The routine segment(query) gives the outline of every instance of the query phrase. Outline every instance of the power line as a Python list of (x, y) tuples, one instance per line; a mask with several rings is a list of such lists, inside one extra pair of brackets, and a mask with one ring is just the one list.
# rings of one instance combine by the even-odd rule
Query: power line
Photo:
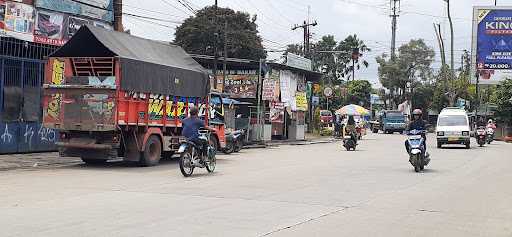
[(176, 0), (179, 4), (183, 6), (188, 10), (192, 12), (194, 14), (198, 13), (196, 11), (196, 10), (189, 5), (188, 2), (186, 2), (182, 0)]
[(188, 16), (190, 16), (190, 13), (187, 12), (182, 9), (177, 7), (166, 0), (161, 0), (161, 1), (175, 9), (179, 11), (180, 11)]
[(123, 15), (139, 18), (150, 20), (154, 20), (168, 23), (175, 24), (181, 24), (182, 22), (170, 20), (159, 18), (144, 16), (139, 15), (130, 13), (123, 13)]

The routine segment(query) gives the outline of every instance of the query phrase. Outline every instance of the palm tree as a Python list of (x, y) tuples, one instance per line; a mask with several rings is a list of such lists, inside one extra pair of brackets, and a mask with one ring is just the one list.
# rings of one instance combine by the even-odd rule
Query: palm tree
[(338, 61), (340, 65), (340, 72), (342, 77), (346, 77), (348, 82), (350, 79), (354, 80), (355, 74), (355, 70), (360, 70), (363, 65), (366, 69), (370, 64), (362, 58), (366, 52), (370, 52), (371, 50), (367, 45), (355, 35), (349, 35), (345, 40), (341, 41), (337, 47), (337, 51), (342, 52), (338, 56)]

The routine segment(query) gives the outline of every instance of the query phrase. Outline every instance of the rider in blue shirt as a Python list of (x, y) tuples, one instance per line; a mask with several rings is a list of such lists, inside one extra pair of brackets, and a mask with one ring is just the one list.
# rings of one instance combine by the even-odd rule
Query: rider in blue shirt
[(187, 139), (188, 140), (193, 142), (202, 148), (202, 152), (205, 152), (207, 148), (207, 142), (203, 140), (199, 139), (199, 129), (203, 128), (204, 129), (213, 130), (204, 124), (206, 123), (198, 117), (199, 110), (195, 107), (191, 107), (189, 110), (190, 116), (182, 121), (182, 136), (186, 137)]

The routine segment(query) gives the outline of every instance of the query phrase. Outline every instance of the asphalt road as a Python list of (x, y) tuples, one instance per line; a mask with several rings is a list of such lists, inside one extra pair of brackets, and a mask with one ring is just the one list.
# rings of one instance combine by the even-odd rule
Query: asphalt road
[(118, 162), (102, 167), (92, 167), (74, 164), (69, 166), (47, 169), (2, 171), (0, 177), (0, 216), (1, 236), (394, 236), (512, 236), (512, 145), (498, 142), (483, 148), (475, 147), (474, 140), (472, 149), (436, 149), (430, 138), (431, 164), (421, 173), (415, 173), (408, 162), (403, 146), (404, 137), (400, 135), (370, 134), (363, 139), (355, 152), (344, 151), (339, 143), (322, 144), (245, 150), (236, 155), (220, 155), (216, 172), (211, 175), (200, 169), (192, 178), (182, 178), (176, 160), (168, 160), (158, 167), (140, 168)]

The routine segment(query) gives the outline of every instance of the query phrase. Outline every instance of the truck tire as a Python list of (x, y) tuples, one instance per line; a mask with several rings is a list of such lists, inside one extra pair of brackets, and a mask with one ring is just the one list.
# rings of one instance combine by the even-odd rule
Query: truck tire
[(141, 160), (140, 158), (139, 164), (144, 167), (153, 166), (157, 165), (159, 162), (161, 158), (162, 152), (162, 147), (160, 139), (155, 135), (151, 135), (148, 139), (145, 145), (145, 148), (141, 155)]
[(83, 162), (87, 164), (88, 165), (101, 165), (106, 163), (108, 161), (105, 159), (97, 159), (85, 158), (81, 158)]

